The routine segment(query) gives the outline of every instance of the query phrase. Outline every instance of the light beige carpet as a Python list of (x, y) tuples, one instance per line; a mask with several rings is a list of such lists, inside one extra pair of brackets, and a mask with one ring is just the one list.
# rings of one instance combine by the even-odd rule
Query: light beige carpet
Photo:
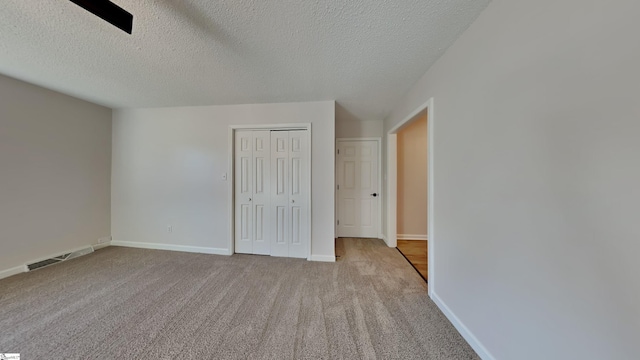
[(0, 280), (0, 352), (20, 352), (24, 359), (355, 359), (477, 359), (474, 352), (428, 297), (425, 283), (406, 260), (394, 248), (388, 248), (381, 240), (347, 239), (338, 241), (337, 249), (340, 259), (335, 263), (317, 263), (303, 260), (244, 255), (224, 256), (110, 247), (89, 255), (28, 273)]

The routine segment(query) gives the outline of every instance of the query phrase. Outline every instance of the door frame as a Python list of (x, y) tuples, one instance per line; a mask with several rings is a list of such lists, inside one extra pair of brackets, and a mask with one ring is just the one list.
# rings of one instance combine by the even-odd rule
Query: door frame
[(239, 130), (306, 130), (308, 148), (307, 157), (308, 165), (307, 169), (309, 182), (308, 185), (308, 205), (307, 220), (309, 225), (307, 231), (307, 236), (309, 240), (308, 249), (307, 260), (311, 260), (312, 236), (312, 186), (312, 153), (313, 149), (312, 144), (312, 123), (288, 123), (286, 124), (263, 124), (229, 125), (228, 132), (228, 166), (227, 170), (228, 192), (228, 208), (230, 239), (228, 245), (229, 255), (235, 254), (235, 204), (234, 202), (235, 194), (235, 132)]
[(337, 150), (341, 142), (366, 141), (376, 141), (378, 145), (378, 189), (379, 199), (378, 204), (377, 235), (379, 239), (383, 238), (382, 230), (383, 200), (383, 188), (384, 188), (382, 180), (382, 137), (362, 137), (360, 138), (336, 138), (335, 151), (336, 157), (335, 166), (336, 164), (335, 173), (335, 182), (336, 186), (335, 197), (335, 216), (334, 223), (336, 224), (335, 229), (335, 237), (338, 238), (338, 228), (337, 221), (339, 218), (339, 203), (337, 185), (339, 180), (338, 177), (338, 171)]
[(431, 297), (433, 292), (435, 280), (434, 272), (435, 246), (434, 201), (435, 190), (434, 183), (434, 126), (435, 122), (434, 113), (434, 98), (431, 98), (417, 108), (405, 118), (388, 131), (387, 136), (387, 232), (387, 245), (390, 247), (397, 247), (397, 134), (400, 129), (407, 125), (422, 111), (427, 110), (427, 149), (427, 166), (427, 212), (428, 268), (428, 292)]

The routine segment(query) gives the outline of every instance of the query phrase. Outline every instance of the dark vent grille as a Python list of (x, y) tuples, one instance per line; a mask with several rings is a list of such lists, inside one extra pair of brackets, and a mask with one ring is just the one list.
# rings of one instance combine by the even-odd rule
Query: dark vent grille
[(91, 253), (94, 251), (93, 247), (89, 247), (82, 249), (69, 253), (67, 253), (57, 256), (41, 261), (30, 264), (27, 265), (29, 271), (41, 268), (61, 262)]
[(63, 260), (59, 259), (48, 259), (42, 261), (31, 264), (28, 265), (29, 270), (34, 270), (40, 268), (57, 263)]

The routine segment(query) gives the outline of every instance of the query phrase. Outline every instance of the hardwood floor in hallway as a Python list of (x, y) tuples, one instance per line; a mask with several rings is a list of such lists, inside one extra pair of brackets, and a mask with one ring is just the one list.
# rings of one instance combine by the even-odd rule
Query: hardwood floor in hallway
[(428, 242), (423, 240), (397, 240), (397, 248), (420, 274), (425, 281), (428, 281)]

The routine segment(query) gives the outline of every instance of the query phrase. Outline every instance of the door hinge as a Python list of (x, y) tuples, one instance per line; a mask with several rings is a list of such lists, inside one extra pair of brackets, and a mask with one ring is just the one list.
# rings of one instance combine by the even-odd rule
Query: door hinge
[(339, 220), (337, 220), (337, 225), (339, 225)]
[(337, 149), (337, 153), (339, 156), (340, 152), (340, 149)]
[(341, 189), (340, 188), (339, 183), (337, 186), (337, 190)]

